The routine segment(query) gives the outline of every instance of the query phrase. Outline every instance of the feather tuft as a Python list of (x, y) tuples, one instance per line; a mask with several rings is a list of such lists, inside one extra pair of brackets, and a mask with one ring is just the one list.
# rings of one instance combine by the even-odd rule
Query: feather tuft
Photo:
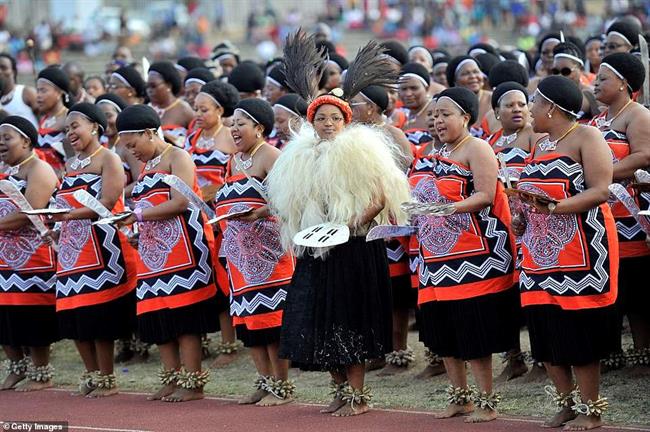
[(287, 36), (284, 48), (284, 70), (288, 87), (299, 95), (309, 103), (318, 95), (318, 84), (324, 72), (326, 64), (326, 56), (323, 46), (320, 50), (316, 48), (315, 39), (315, 35), (308, 36), (302, 29), (298, 29), (296, 32)]
[(343, 84), (343, 99), (349, 100), (365, 88), (371, 85), (376, 85), (386, 87), (394, 86), (398, 79), (398, 74), (389, 60), (383, 55), (385, 48), (375, 41), (371, 41), (360, 49), (355, 58), (347, 70)]

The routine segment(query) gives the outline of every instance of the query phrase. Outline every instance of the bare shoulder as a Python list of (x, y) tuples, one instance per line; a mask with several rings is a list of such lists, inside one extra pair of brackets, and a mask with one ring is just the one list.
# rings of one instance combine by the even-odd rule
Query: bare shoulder
[(180, 160), (181, 161), (193, 163), (192, 159), (189, 153), (185, 150), (179, 147), (173, 146), (172, 147), (170, 151), (171, 160), (174, 161)]
[(266, 144), (260, 148), (259, 152), (262, 153), (262, 154), (265, 159), (269, 158), (274, 161), (281, 153), (281, 151), (277, 148), (267, 143), (268, 144)]
[(386, 124), (385, 127), (388, 133), (395, 137), (406, 137), (406, 136), (402, 130), (392, 125)]
[(479, 151), (488, 151), (492, 154), (494, 152), (490, 144), (486, 141), (482, 139), (474, 137), (471, 137), (468, 141), (466, 145), (468, 149)]
[(633, 103), (630, 108), (629, 123), (640, 121), (648, 122), (650, 119), (650, 111), (642, 105), (638, 103)]
[(121, 159), (117, 152), (110, 151), (106, 149), (105, 150), (101, 152), (101, 157), (100, 161), (103, 163), (109, 162), (110, 163), (121, 163)]
[(590, 142), (597, 141), (604, 141), (601, 131), (597, 128), (593, 126), (585, 125), (581, 125), (576, 128), (575, 134), (575, 139), (580, 142), (584, 143), (585, 145), (589, 145)]
[(27, 176), (28, 180), (34, 179), (42, 181), (42, 183), (51, 183), (55, 185), (58, 181), (57, 176), (54, 170), (50, 164), (38, 158), (29, 172)]

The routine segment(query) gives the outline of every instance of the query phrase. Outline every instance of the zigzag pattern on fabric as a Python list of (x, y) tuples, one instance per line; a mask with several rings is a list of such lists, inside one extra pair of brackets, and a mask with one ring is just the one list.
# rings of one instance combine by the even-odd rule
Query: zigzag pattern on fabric
[[(421, 286), (429, 286), (429, 280), (432, 286), (440, 285), (445, 278), (449, 278), (456, 283), (460, 283), (467, 275), (471, 275), (481, 278), (485, 278), (491, 270), (496, 270), (505, 274), (509, 269), (512, 261), (512, 257), (508, 252), (506, 246), (508, 243), (508, 234), (506, 230), (501, 231), (497, 230), (498, 218), (488, 216), (490, 209), (489, 207), (482, 210), (478, 215), (488, 221), (485, 237), (497, 239), (493, 252), (498, 257), (492, 256), (488, 257), (480, 266), (465, 261), (455, 270), (450, 267), (446, 264), (442, 265), (435, 273), (429, 272), (427, 265), (420, 266), (421, 269), (419, 277)], [(421, 256), (419, 260), (423, 260)]]
[(20, 291), (25, 292), (31, 288), (38, 288), (44, 293), (52, 292), (56, 283), (56, 275), (54, 274), (47, 280), (34, 276), (26, 279), (19, 277), (16, 273), (12, 273), (9, 278), (0, 277), (0, 290), (6, 292), (11, 292), (6, 290), (7, 287), (17, 287)]
[[(209, 254), (209, 250), (207, 246), (203, 241), (203, 228), (201, 212), (193, 206), (189, 206), (190, 215), (188, 219), (188, 223), (199, 235), (191, 239), (187, 238), (200, 252), (200, 257), (196, 268), (191, 274), (189, 278), (182, 277), (175, 273), (168, 281), (164, 281), (163, 278), (156, 278), (156, 282), (152, 285), (145, 282), (139, 283), (136, 292), (137, 298), (142, 300), (149, 293), (158, 296), (160, 292), (170, 295), (175, 289), (185, 288), (189, 291), (198, 284), (202, 284), (206, 285), (210, 282), (212, 275), (211, 263), (208, 262)], [(141, 193), (145, 186), (151, 188), (162, 181), (163, 174), (156, 173), (152, 176), (143, 178), (138, 182), (134, 188), (134, 193)]]
[[(103, 248), (109, 252), (110, 259), (103, 271), (102, 270), (99, 278), (91, 278), (83, 272), (75, 282), (70, 275), (65, 285), (58, 279), (56, 284), (57, 294), (63, 294), (63, 296), (69, 296), (71, 292), (80, 293), (83, 288), (90, 288), (96, 291), (102, 290), (104, 284), (108, 283), (116, 285), (120, 283), (125, 273), (125, 269), (118, 264), (118, 259), (121, 255), (121, 250), (113, 243), (114, 239), (119, 245), (119, 238), (117, 238), (117, 231), (115, 227), (111, 225), (95, 225), (90, 229), (95, 229), (104, 233), (104, 239), (102, 244), (99, 248)], [(91, 173), (83, 173), (72, 177), (65, 177), (63, 183), (68, 186), (72, 186), (80, 180), (86, 185), (88, 190), (94, 192), (93, 196), (99, 200), (101, 196), (102, 181), (101, 176)], [(99, 177), (98, 181), (92, 181)]]
[(249, 300), (243, 297), (236, 297), (243, 299), (239, 304), (235, 298), (231, 299), (230, 312), (232, 316), (240, 316), (245, 312), (252, 314), (261, 306), (266, 307), (271, 310), (277, 310), (279, 305), (286, 300), (286, 291), (282, 289), (278, 289), (272, 298), (270, 298), (262, 293), (256, 293), (252, 300)]
[(546, 165), (543, 164), (527, 165), (524, 169), (523, 173), (528, 174), (539, 172), (545, 177), (556, 168), (568, 176), (577, 175), (571, 181), (577, 191), (582, 192), (584, 191), (584, 174), (581, 166), (574, 162), (570, 165), (560, 158), (559, 158)]
[(391, 249), (387, 243), (386, 247), (387, 255), (389, 260), (393, 262), (397, 262), (401, 260), (404, 256), (405, 255), (405, 251), (401, 244), (396, 247), (395, 249)]
[(45, 148), (51, 148), (55, 150), (62, 155), (65, 156), (65, 151), (63, 147), (63, 141), (65, 138), (65, 133), (61, 132), (54, 135), (50, 134), (39, 135), (38, 140), (38, 147), (42, 149)]
[(229, 161), (230, 155), (223, 153), (218, 150), (214, 150), (207, 152), (196, 152), (191, 155), (194, 162), (199, 162), (203, 165), (206, 165), (216, 159), (220, 164), (224, 165)]
[(516, 158), (520, 158), (525, 159), (529, 157), (529, 153), (522, 149), (517, 147), (512, 147), (499, 151), (498, 154), (502, 154), (506, 163), (511, 161)]
[(90, 277), (83, 272), (76, 281), (71, 278), (74, 276), (69, 276), (65, 285), (58, 280), (56, 284), (57, 294), (62, 294), (65, 296), (69, 296), (71, 292), (80, 293), (83, 288), (90, 288), (96, 291), (102, 290), (104, 284), (108, 283), (118, 285), (122, 279), (125, 273), (125, 269), (118, 264), (118, 259), (121, 255), (121, 250), (112, 243), (117, 234), (117, 230), (111, 225), (95, 225), (94, 228), (105, 233), (104, 241), (100, 247), (102, 247), (109, 252), (110, 259), (106, 266), (101, 272), (100, 277), (96, 278)]
[[(258, 189), (265, 190), (265, 186), (263, 182), (260, 181), (256, 178), (252, 177), (245, 182), (234, 182), (231, 184), (225, 183), (219, 191), (218, 195), (219, 197), (223, 195), (227, 196), (233, 191), (240, 196), (245, 194), (249, 189), (254, 189), (257, 193)], [(255, 186), (252, 185), (255, 184)]]
[(616, 228), (619, 235), (628, 240), (632, 240), (636, 237), (642, 234), (641, 226), (634, 220), (634, 225), (631, 227), (629, 227), (620, 220), (616, 220)]
[[(587, 288), (592, 288), (602, 293), (606, 287), (609, 280), (608, 272), (604, 265), (608, 257), (608, 251), (605, 247), (602, 241), (605, 235), (605, 227), (596, 219), (600, 208), (592, 208), (587, 214), (586, 221), (588, 225), (594, 229), (596, 233), (593, 238), (590, 244), (598, 254), (596, 261), (593, 266), (596, 275), (590, 273), (578, 281), (574, 280), (570, 277), (570, 273), (563, 273), (563, 279), (559, 281), (551, 277), (539, 282), (539, 286), (546, 291), (552, 291), (561, 295), (570, 291), (578, 295)], [(533, 287), (534, 283), (526, 274), (523, 269), (520, 276), (520, 285), (529, 290)]]

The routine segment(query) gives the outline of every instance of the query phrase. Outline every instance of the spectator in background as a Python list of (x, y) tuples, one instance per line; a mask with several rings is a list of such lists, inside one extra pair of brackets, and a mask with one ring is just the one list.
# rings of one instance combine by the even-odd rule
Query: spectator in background
[(98, 97), (106, 93), (106, 83), (103, 78), (97, 75), (94, 75), (87, 78), (84, 83), (84, 88), (87, 94), (96, 99)]
[(85, 72), (80, 63), (74, 61), (65, 63), (62, 68), (69, 78), (70, 82), (70, 92), (75, 100), (78, 102), (85, 102), (94, 103), (95, 98), (85, 91), (84, 85)]
[(37, 120), (35, 114), (38, 112), (36, 100), (36, 88), (25, 86), (17, 83), (17, 69), (16, 60), (10, 55), (6, 53), (0, 53), (0, 104), (2, 109), (10, 115), (18, 115), (28, 119), (33, 125), (37, 126)]

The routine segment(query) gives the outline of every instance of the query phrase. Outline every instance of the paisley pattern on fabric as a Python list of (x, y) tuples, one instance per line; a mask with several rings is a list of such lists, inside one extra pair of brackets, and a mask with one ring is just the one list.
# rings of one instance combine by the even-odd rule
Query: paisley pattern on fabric
[[(529, 250), (533, 260), (539, 267), (557, 265), (560, 253), (566, 245), (572, 241), (578, 230), (576, 215), (564, 214), (545, 214), (532, 211), (527, 211), (527, 222), (530, 227), (523, 236), (522, 240)], [(522, 184), (519, 189), (549, 197), (544, 191), (530, 184)]]
[[(182, 228), (178, 218), (159, 221), (147, 221), (140, 224), (140, 233), (138, 241), (140, 254), (143, 262), (150, 270), (157, 271), (163, 269), (169, 256), (180, 239)], [(148, 201), (140, 201), (135, 208), (144, 208), (153, 207)]]
[[(463, 231), (469, 230), (471, 221), (469, 214), (455, 214), (445, 217), (423, 216), (417, 217), (416, 225), (420, 228), (419, 233), (419, 239), (421, 244), (430, 252), (436, 255), (442, 255), (451, 251), (456, 245)], [(427, 179), (424, 179), (417, 184), (412, 193), (417, 200), (424, 203), (448, 203), (452, 202), (441, 195), (439, 192), (435, 182)]]
[[(277, 224), (264, 218), (251, 223), (234, 220), (228, 223), (228, 228), (224, 234), (224, 248), (227, 258), (238, 267), (247, 283), (257, 283), (267, 281), (280, 259), (284, 254), (280, 241), (280, 233)], [(228, 213), (246, 210), (248, 207), (244, 205), (234, 205)]]
[[(0, 231), (0, 259), (14, 269), (22, 268), (28, 261), (42, 243), (39, 234), (28, 225), (18, 230), (6, 231)], [(4, 217), (15, 212), (18, 208), (13, 203), (6, 201), (0, 201), (0, 218)]]

